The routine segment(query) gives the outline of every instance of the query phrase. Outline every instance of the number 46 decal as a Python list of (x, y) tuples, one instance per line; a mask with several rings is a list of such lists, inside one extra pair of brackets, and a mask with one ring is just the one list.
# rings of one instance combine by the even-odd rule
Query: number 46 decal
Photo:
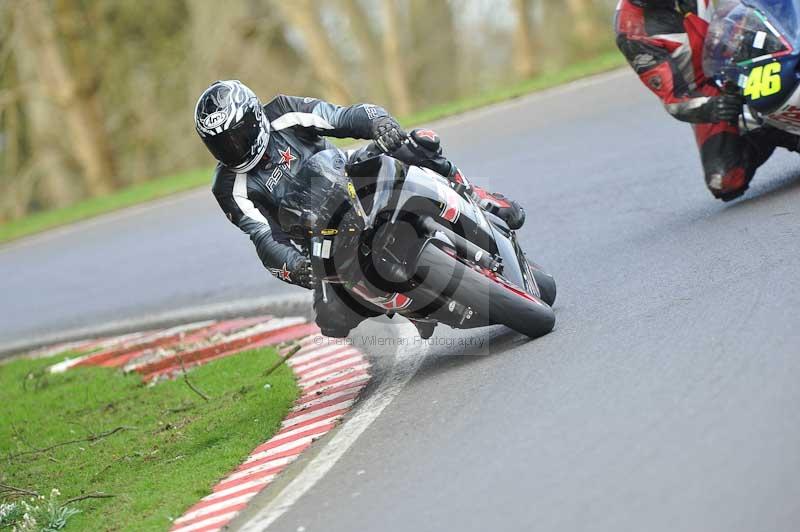
[(781, 69), (781, 63), (777, 62), (773, 62), (764, 66), (753, 68), (749, 76), (745, 87), (744, 94), (752, 100), (756, 100), (766, 96), (770, 96), (780, 92), (782, 83), (780, 75)]

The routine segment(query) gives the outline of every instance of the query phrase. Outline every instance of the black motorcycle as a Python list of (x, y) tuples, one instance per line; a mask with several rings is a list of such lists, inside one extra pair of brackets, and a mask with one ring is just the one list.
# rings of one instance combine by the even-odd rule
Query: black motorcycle
[(279, 212), (279, 224), (296, 242), (302, 242), (316, 277), (322, 282), (324, 295), (333, 290), (355, 311), (363, 315), (398, 314), (417, 322), (438, 322), (460, 329), (502, 324), (530, 337), (544, 336), (554, 328), (555, 316), (551, 306), (556, 298), (556, 286), (553, 278), (528, 260), (519, 245), (515, 233), (499, 218), (481, 209), (471, 197), (469, 186), (454, 183), (427, 168), (406, 164), (382, 153), (372, 144), (349, 156), (335, 148), (317, 153), (304, 164), (295, 183), (282, 197)]

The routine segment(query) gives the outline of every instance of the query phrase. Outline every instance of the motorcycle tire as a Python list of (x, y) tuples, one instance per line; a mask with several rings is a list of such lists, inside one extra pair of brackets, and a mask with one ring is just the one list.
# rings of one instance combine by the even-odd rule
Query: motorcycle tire
[(472, 310), (472, 315), (463, 323), (442, 321), (458, 328), (468, 328), (492, 325), (503, 325), (532, 338), (540, 337), (552, 331), (555, 325), (555, 315), (551, 307), (538, 298), (509, 283), (488, 271), (480, 271), (429, 242), (420, 253), (417, 264), (417, 277), (423, 285), (435, 289), (445, 287), (451, 299)]
[(541, 295), (541, 299), (551, 307), (554, 305), (557, 294), (557, 289), (555, 279), (549, 274), (535, 265), (531, 263), (531, 270)]

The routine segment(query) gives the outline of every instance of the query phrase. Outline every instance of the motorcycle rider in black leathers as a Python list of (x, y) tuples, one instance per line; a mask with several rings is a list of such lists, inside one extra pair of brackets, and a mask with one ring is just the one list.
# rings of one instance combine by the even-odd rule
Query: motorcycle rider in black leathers
[[(282, 281), (315, 290), (316, 321), (325, 336), (344, 337), (370, 313), (356, 312), (328, 291), (325, 297), (314, 278), (308, 261), (276, 223), (280, 199), (272, 194), (279, 194), (281, 180), (293, 176), (311, 155), (332, 147), (324, 137), (352, 138), (373, 140), (380, 149), (399, 158), (404, 154), (407, 159), (411, 151), (401, 149), (409, 137), (385, 109), (366, 103), (343, 107), (317, 99), (279, 95), (263, 106), (253, 91), (237, 80), (217, 81), (203, 92), (196, 106), (195, 119), (196, 130), (211, 153), (219, 161), (214, 174), (213, 193), (229, 220), (249, 235), (264, 266)], [(441, 154), (438, 135), (429, 130), (413, 130), (410, 137), (427, 157), (403, 161), (427, 167), (456, 182), (465, 183), (462, 173)], [(513, 229), (521, 227), (526, 216), (520, 206), (498, 194), (491, 194), (472, 186), (474, 197), (482, 207), (495, 213)], [(434, 332), (429, 324), (417, 323), (421, 336), (428, 337)]]

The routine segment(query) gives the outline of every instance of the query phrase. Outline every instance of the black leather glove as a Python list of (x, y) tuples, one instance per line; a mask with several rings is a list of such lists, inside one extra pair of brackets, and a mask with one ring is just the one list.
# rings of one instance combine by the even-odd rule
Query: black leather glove
[(744, 98), (738, 95), (729, 95), (724, 95), (711, 97), (708, 102), (703, 105), (701, 109), (701, 113), (705, 122), (709, 123), (732, 122), (736, 122), (743, 112)]
[(313, 273), (310, 262), (303, 256), (298, 253), (296, 258), (289, 263), (285, 263), (281, 269), (269, 268), (271, 273), (279, 279), (287, 283), (307, 288), (313, 288), (316, 282)]
[(293, 264), (290, 283), (306, 288), (313, 288), (316, 282), (312, 269), (311, 262), (304, 257), (301, 258)]
[(390, 153), (401, 147), (407, 136), (406, 132), (402, 129), (395, 119), (390, 116), (384, 116), (372, 120), (372, 138), (381, 150), (386, 153)]

